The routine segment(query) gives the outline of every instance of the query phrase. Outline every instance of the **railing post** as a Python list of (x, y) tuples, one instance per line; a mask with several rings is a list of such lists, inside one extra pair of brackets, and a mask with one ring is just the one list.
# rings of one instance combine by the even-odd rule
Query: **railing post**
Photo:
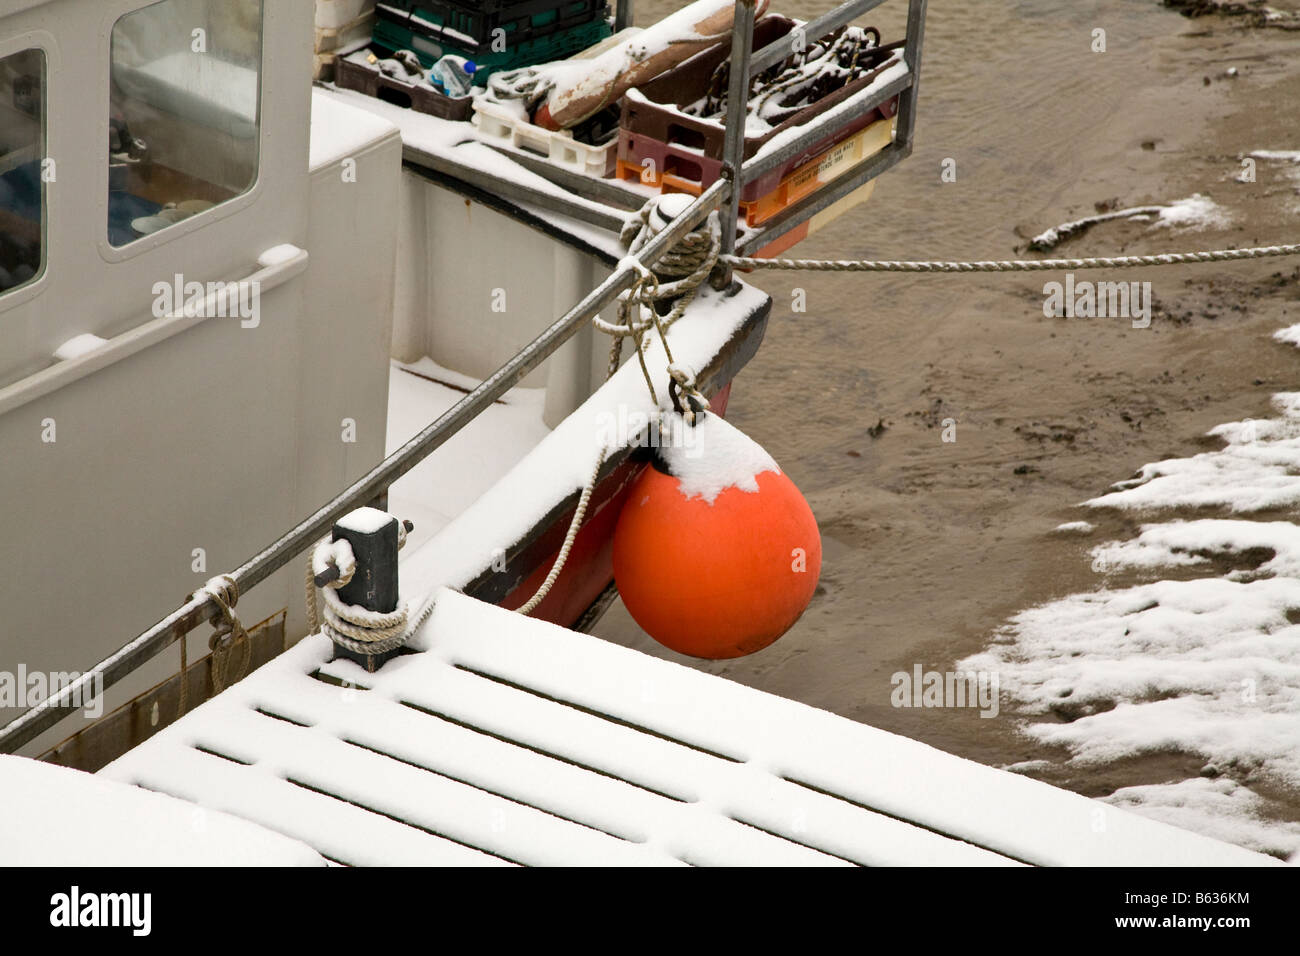
[(633, 25), (634, 17), (634, 0), (617, 0), (616, 7), (614, 28), (616, 33), (628, 27)]
[[(338, 589), (338, 597), (344, 603), (380, 613), (391, 613), (397, 609), (399, 599), (398, 576), (399, 527), (397, 519), (371, 508), (362, 508), (345, 515), (336, 522), (332, 531), (332, 541), (348, 540), (356, 561), (355, 571), (349, 583)], [(359, 653), (335, 644), (336, 657), (355, 661), (371, 673), (401, 651), (397, 648), (376, 654)]]
[[(750, 79), (750, 58), (753, 42), (756, 8), (756, 0), (736, 0), (731, 46), (723, 168), (723, 176), (730, 181), (729, 193), (721, 215), (722, 223), (721, 250), (724, 255), (734, 255), (741, 194), (744, 184), (742, 176)], [(730, 283), (730, 271), (728, 267), (719, 278), (718, 286), (724, 287)]]
[(926, 10), (926, 0), (910, 0), (904, 57), (910, 73), (911, 85), (900, 98), (895, 137), (895, 141), (905, 153), (911, 150), (915, 123), (921, 64), (922, 42)]

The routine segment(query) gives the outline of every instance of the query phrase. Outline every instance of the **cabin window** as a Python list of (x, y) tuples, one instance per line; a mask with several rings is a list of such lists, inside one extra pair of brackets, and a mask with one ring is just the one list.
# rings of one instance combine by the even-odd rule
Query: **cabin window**
[(124, 246), (247, 193), (258, 174), (263, 0), (164, 0), (119, 18), (111, 34), (108, 237), (113, 246)]
[(44, 155), (45, 133), (45, 54), (42, 50), (28, 49), (0, 59), (0, 295), (30, 283), (42, 272), (44, 261), (45, 183), (49, 178)]

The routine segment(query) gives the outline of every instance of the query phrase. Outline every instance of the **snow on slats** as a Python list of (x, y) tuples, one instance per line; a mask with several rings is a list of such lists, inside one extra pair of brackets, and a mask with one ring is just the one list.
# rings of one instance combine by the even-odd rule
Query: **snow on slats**
[[(518, 747), (535, 748), (582, 767), (596, 768), (624, 783), (624, 790), (641, 791), (632, 804), (626, 795), (612, 802), (610, 811), (624, 818), (623, 826), (647, 828), (672, 856), (700, 864), (723, 865), (765, 861), (736, 855), (750, 843), (766, 839), (742, 830), (762, 828), (855, 862), (875, 864), (929, 862), (1008, 863), (997, 856), (877, 814), (868, 813), (777, 778), (726, 748), (718, 754), (692, 748), (690, 734), (668, 739), (615, 721), (627, 719), (625, 706), (612, 694), (596, 710), (616, 719), (602, 717), (461, 669), (454, 650), (450, 667), (411, 667), (386, 676), (381, 691), (408, 703), (513, 742)], [(526, 687), (549, 683), (538, 678), (556, 666), (552, 659), (540, 673), (512, 671), (511, 682)], [(637, 724), (653, 731), (672, 733), (678, 728), (652, 717)], [(608, 675), (579, 667), (566, 654), (566, 669), (600, 681)], [(357, 677), (350, 664), (342, 662), (325, 670)], [(710, 810), (702, 819), (691, 809), (700, 805)], [(515, 787), (531, 787), (530, 777), (520, 777)], [(820, 841), (810, 831), (825, 830)]]
[[(429, 626), (428, 647), (447, 661), (652, 730), (747, 763), (744, 769), (826, 792), (939, 832), (951, 834), (1017, 859), (1045, 864), (1243, 862), (1267, 863), (1267, 858), (1136, 817), (1042, 783), (963, 760), (921, 744), (802, 705), (548, 625), (534, 624), (529, 639), (521, 640), (505, 614), (444, 591)], [(707, 777), (697, 755), (688, 777), (700, 800), (742, 809), (728, 800), (744, 800), (744, 793), (714, 791), (720, 773)], [(409, 671), (393, 673), (389, 692), (420, 694)], [(850, 857), (850, 847), (826, 847)]]
[(187, 746), (164, 744), (146, 761), (135, 760), (130, 753), (101, 772), (124, 781), (214, 808), (300, 840), (328, 859), (352, 865), (493, 865), (504, 861), (333, 799), (327, 798), (282, 779)]
[(1032, 781), (952, 757), (915, 742), (441, 590), (434, 613), (414, 642), (417, 649), (370, 675), (349, 661), (328, 662), (331, 648), (320, 638), (310, 638), (105, 769), (106, 774), (235, 814), (306, 842), (327, 857), (346, 863), (696, 864), (936, 864), (1250, 862), (1263, 859)]
[(225, 715), (221, 722), (206, 729), (219, 752), (231, 752), (253, 740), (250, 750), (259, 754), (259, 771), (286, 778), (438, 834), (452, 841), (474, 845), (509, 862), (546, 863), (549, 848), (563, 843), (572, 864), (645, 863), (634, 844), (570, 822), (448, 777), (355, 745), (314, 728), (303, 728), (244, 709)]

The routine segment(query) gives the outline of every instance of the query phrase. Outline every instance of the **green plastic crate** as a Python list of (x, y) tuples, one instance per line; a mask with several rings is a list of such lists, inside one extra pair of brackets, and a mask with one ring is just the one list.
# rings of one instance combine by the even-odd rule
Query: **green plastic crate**
[[(481, 85), (494, 72), (562, 59), (600, 42), (611, 34), (607, 3), (588, 0), (570, 0), (539, 11), (536, 4), (527, 4), (522, 16), (512, 16), (507, 8), (494, 18), (478, 14), (463, 14), (455, 4), (442, 3), (436, 8), (425, 1), (411, 7), (379, 4), (372, 38), (374, 45), (388, 52), (410, 48), (427, 68), (443, 55), (453, 54), (473, 61), (479, 66), (474, 78)], [(506, 35), (505, 50), (492, 50), (492, 31), (500, 27)]]

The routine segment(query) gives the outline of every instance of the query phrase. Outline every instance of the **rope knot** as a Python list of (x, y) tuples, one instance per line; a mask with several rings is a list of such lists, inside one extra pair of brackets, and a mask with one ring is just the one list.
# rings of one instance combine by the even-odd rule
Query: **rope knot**
[[(220, 621), (214, 621), (214, 630), (209, 639), (208, 645), (212, 655), (211, 676), (214, 696), (231, 684), (245, 676), (251, 664), (251, 641), (247, 632), (234, 609), (239, 597), (239, 587), (232, 575), (224, 574), (212, 578), (190, 597), (196, 597), (200, 594), (206, 594), (217, 606), (220, 612)], [(243, 642), (245, 651), (241, 666), (232, 674), (228, 672), (229, 658), (236, 644)], [(186, 695), (185, 691), (186, 677), (185, 638), (181, 637), (182, 669), (180, 704), (181, 713), (185, 711)]]
[[(710, 402), (697, 386), (694, 372), (688, 367), (680, 363), (670, 362), (667, 370), (670, 378), (669, 392), (674, 408), (690, 426), (695, 426), (698, 416), (710, 408)], [(687, 401), (682, 401), (683, 395)]]
[(599, 316), (593, 317), (593, 326), (613, 337), (607, 375), (612, 376), (620, 364), (623, 338), (632, 338), (649, 392), (656, 405), (659, 401), (644, 357), (645, 335), (653, 329), (658, 332), (670, 364), (673, 358), (666, 337), (667, 330), (682, 317), (697, 295), (700, 286), (714, 269), (721, 251), (721, 227), (717, 211), (710, 213), (706, 220), (680, 239), (648, 269), (636, 256), (639, 252), (691, 203), (691, 196), (669, 194), (652, 198), (625, 223), (619, 239), (630, 249), (627, 259), (641, 273), (631, 287), (619, 297), (617, 323), (604, 322)]
[[(357, 654), (376, 655), (404, 645), (409, 637), (407, 607), (402, 603), (392, 612), (378, 612), (344, 602), (338, 595), (338, 590), (350, 583), (356, 573), (356, 560), (350, 543), (345, 539), (320, 541), (312, 551), (307, 582), (309, 624), (314, 624), (316, 591), (318, 587), (324, 599), (323, 615), (319, 623), (321, 632), (336, 644)], [(404, 522), (398, 522), (399, 549), (405, 542), (407, 529)]]

